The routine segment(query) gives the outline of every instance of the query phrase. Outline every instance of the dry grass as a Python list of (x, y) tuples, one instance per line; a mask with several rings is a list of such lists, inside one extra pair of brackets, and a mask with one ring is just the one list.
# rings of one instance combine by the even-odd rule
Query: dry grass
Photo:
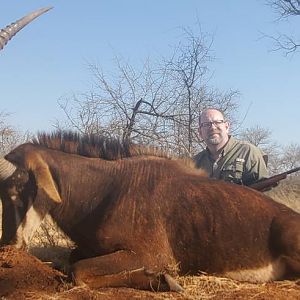
[(300, 176), (294, 176), (280, 182), (280, 183), (276, 188), (264, 193), (271, 197), (276, 201), (282, 203), (300, 213)]
[(180, 277), (178, 281), (179, 281), (181, 285), (185, 288), (184, 292), (185, 296), (191, 299), (209, 299), (215, 297), (215, 295), (221, 291), (223, 292), (224, 290), (229, 291), (235, 291), (240, 289), (243, 284), (239, 283), (227, 278), (211, 276), (203, 274), (199, 276), (188, 276)]
[(234, 294), (237, 299), (240, 295), (247, 299), (259, 299), (270, 296), (271, 286), (274, 291), (274, 296), (277, 291), (282, 291), (284, 296), (284, 292), (290, 290), (296, 290), (300, 291), (298, 284), (294, 281), (281, 281), (274, 283), (267, 283), (259, 284), (240, 282), (232, 280), (227, 278), (205, 275), (198, 276), (188, 276), (179, 278), (179, 282), (184, 286), (185, 290), (184, 294), (187, 299), (233, 299)]
[(79, 286), (71, 287), (67, 286), (61, 291), (51, 295), (41, 292), (35, 293), (31, 293), (31, 298), (27, 293), (25, 298), (36, 299), (99, 299), (103, 300), (108, 299), (121, 300), (141, 299), (145, 300), (148, 299), (161, 300), (172, 299), (176, 300), (215, 299), (235, 299), (278, 300), (295, 300), (300, 298), (300, 288), (296, 281), (284, 281), (260, 284), (253, 284), (238, 282), (226, 278), (204, 275), (196, 276), (186, 276), (177, 278), (178, 282), (184, 287), (184, 292), (180, 293), (170, 292), (153, 292), (130, 289), (131, 288), (104, 288), (100, 290), (92, 290), (87, 287)]

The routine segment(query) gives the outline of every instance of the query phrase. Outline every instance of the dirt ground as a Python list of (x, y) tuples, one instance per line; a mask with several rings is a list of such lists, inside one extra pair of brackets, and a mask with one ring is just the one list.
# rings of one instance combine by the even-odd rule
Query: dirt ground
[(64, 274), (54, 269), (44, 262), (25, 252), (9, 246), (0, 248), (0, 299), (105, 299), (126, 300), (133, 299), (228, 299), (288, 299), (300, 299), (300, 284), (296, 281), (281, 281), (265, 284), (254, 284), (242, 283), (223, 278), (205, 275), (193, 276), (187, 276), (178, 278), (179, 283), (184, 287), (185, 291), (182, 293), (166, 292), (162, 293), (147, 291), (143, 291), (126, 288), (107, 288), (95, 291), (85, 287), (78, 287), (74, 286), (69, 282)]

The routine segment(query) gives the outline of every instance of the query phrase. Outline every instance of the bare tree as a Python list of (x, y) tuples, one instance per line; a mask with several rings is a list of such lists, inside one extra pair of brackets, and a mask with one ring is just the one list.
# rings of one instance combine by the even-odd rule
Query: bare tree
[[(295, 143), (292, 143), (287, 146), (283, 148), (282, 160), (282, 164), (285, 170), (288, 170), (300, 166), (300, 145)], [(299, 172), (297, 173), (294, 174), (300, 176)]]
[(300, 15), (300, 1), (298, 0), (270, 0), (266, 2), (283, 18)]
[(240, 139), (247, 141), (255, 145), (261, 149), (264, 153), (268, 155), (268, 168), (270, 175), (278, 174), (278, 173), (286, 171), (296, 167), (300, 166), (300, 145), (295, 143), (291, 143), (290, 145), (286, 146), (281, 145), (275, 142), (272, 138), (272, 132), (265, 128), (258, 126), (254, 126), (250, 128), (247, 128), (242, 131), (238, 135)]
[[(296, 143), (292, 143), (286, 146), (281, 146), (279, 147), (279, 151), (272, 156), (273, 159), (272, 164), (271, 174), (276, 174), (278, 173), (287, 171), (300, 166), (300, 145)], [(300, 176), (300, 172), (297, 172), (292, 174), (288, 177), (293, 176)]]
[(113, 76), (106, 73), (98, 66), (90, 63), (90, 68), (94, 81), (94, 89), (91, 93), (74, 96), (72, 100), (60, 101), (60, 105), (67, 116), (67, 124), (82, 132), (91, 132), (117, 136), (146, 144), (152, 144), (161, 146), (173, 151), (178, 155), (192, 155), (202, 147), (198, 135), (198, 115), (202, 109), (213, 106), (219, 108), (232, 115), (237, 106), (236, 98), (238, 91), (221, 92), (209, 87), (210, 74), (208, 64), (213, 58), (211, 54), (212, 39), (207, 42), (208, 38), (201, 31), (197, 36), (190, 29), (183, 29), (184, 37), (173, 50), (171, 58), (163, 58), (153, 66), (148, 59), (139, 70), (118, 57), (116, 60), (117, 73)]
[(239, 93), (236, 91), (220, 92), (213, 88), (209, 87), (210, 74), (208, 64), (213, 58), (211, 54), (212, 39), (200, 31), (200, 35), (196, 36), (190, 29), (184, 29), (184, 34), (185, 38), (184, 42), (179, 44), (174, 53), (171, 59), (165, 61), (165, 65), (170, 78), (169, 80), (176, 89), (173, 88), (176, 93), (173, 99), (174, 131), (174, 137), (176, 136), (175, 145), (180, 145), (184, 152), (190, 154), (195, 154), (195, 150), (199, 144), (198, 135), (198, 117), (200, 111), (208, 107), (216, 107), (226, 112), (233, 111), (237, 109), (236, 97)]
[(277, 143), (272, 140), (272, 132), (268, 129), (264, 128), (260, 126), (252, 126), (254, 127), (247, 128), (241, 131), (239, 138), (243, 140), (247, 141), (261, 149), (264, 154), (268, 156), (268, 168), (270, 175), (277, 174), (282, 170), (281, 153), (281, 146)]
[(110, 77), (102, 71), (101, 67), (92, 64), (89, 66), (95, 81), (95, 90), (88, 93), (74, 96), (72, 100), (60, 101), (60, 106), (64, 111), (71, 126), (82, 132), (89, 133), (97, 133), (120, 136), (124, 139), (128, 138), (146, 140), (153, 136), (153, 131), (160, 135), (163, 130), (158, 122), (158, 118), (171, 118), (174, 116), (168, 114), (167, 96), (172, 97), (172, 92), (166, 90), (167, 80), (163, 70), (156, 70), (150, 66), (149, 61), (145, 63), (140, 71), (125, 63), (120, 59), (116, 57), (117, 67), (117, 74)]
[[(300, 0), (268, 0), (266, 4), (270, 5), (279, 16), (279, 20), (288, 18), (296, 16), (300, 16)], [(284, 34), (280, 34), (276, 36), (265, 35), (270, 38), (275, 42), (275, 46), (274, 50), (283, 50), (287, 54), (293, 53), (298, 50), (300, 46), (300, 42), (294, 37), (290, 35)]]
[(13, 126), (8, 123), (7, 119), (9, 115), (8, 113), (2, 111), (1, 113), (0, 111), (0, 155), (3, 155), (7, 153), (14, 148), (19, 144), (28, 140), (29, 140), (30, 136), (29, 132), (23, 133)]
[(258, 147), (260, 147), (266, 149), (270, 146), (271, 140), (271, 136), (272, 132), (270, 130), (257, 125), (252, 127), (244, 129), (239, 135), (240, 138), (249, 142), (253, 144)]

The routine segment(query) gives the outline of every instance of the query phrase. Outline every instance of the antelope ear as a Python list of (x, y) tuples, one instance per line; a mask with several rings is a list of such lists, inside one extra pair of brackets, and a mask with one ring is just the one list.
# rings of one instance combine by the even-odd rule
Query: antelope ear
[(61, 203), (62, 201), (57, 189), (48, 165), (44, 160), (38, 153), (33, 152), (28, 155), (27, 156), (26, 161), (25, 163), (27, 168), (31, 170), (34, 174), (37, 182), (38, 187), (44, 190), (47, 195), (55, 202), (57, 203)]

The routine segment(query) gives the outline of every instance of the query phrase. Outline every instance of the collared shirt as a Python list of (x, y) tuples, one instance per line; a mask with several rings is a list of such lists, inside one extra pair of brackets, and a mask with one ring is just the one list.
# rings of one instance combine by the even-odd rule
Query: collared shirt
[(265, 161), (264, 160), (262, 151), (254, 145), (244, 141), (239, 141), (232, 137), (229, 137), (229, 140), (222, 150), (217, 160), (213, 159), (208, 149), (203, 150), (193, 158), (197, 167), (205, 170), (211, 178), (220, 179), (240, 184), (248, 185), (260, 179), (268, 177), (268, 173)]

